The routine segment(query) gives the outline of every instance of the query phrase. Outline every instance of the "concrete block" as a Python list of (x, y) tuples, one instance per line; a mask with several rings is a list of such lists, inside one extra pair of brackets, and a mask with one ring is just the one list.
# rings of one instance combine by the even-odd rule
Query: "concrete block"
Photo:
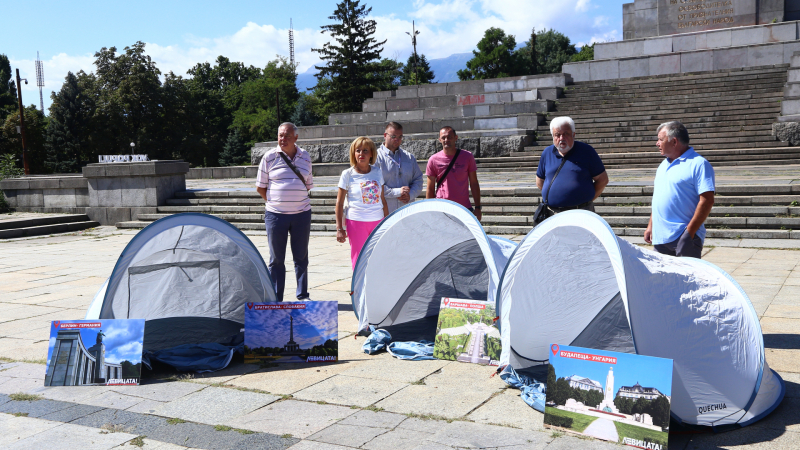
[[(622, 58), (640, 56), (644, 56), (644, 40), (633, 40), (631, 41), (625, 41), (617, 42), (617, 52), (618, 58)], [(601, 58), (595, 58), (596, 60)], [(600, 44), (596, 44), (596, 46)]]
[(83, 189), (75, 189), (75, 193), (76, 207), (85, 207), (89, 206), (89, 192), (88, 187)]
[(713, 70), (747, 67), (748, 53), (746, 46), (741, 48), (717, 49), (713, 50), (714, 60)]
[(651, 76), (658, 75), (680, 73), (681, 69), (681, 58), (679, 54), (674, 55), (654, 56), (649, 58), (650, 74)]
[(146, 177), (126, 177), (120, 179), (121, 203), (114, 205), (99, 205), (102, 206), (124, 206), (128, 207), (135, 206), (155, 206), (157, 205), (147, 203), (146, 180), (145, 182)]
[(89, 206), (94, 207), (102, 207), (121, 204), (121, 192), (119, 189), (119, 178), (89, 178)]
[(31, 178), (29, 182), (29, 189), (59, 189), (59, 178)]
[(5, 200), (7, 204), (10, 208), (16, 208), (17, 206), (17, 190), (4, 190), (3, 193)]
[(467, 81), (447, 83), (447, 95), (460, 95), (467, 94), (484, 93), (484, 80), (476, 80), (474, 81)]
[(488, 115), (500, 115), (504, 114), (504, 104), (497, 104), (495, 105), (488, 105), (489, 111)]
[(356, 127), (356, 135), (363, 136), (382, 136), (385, 129), (385, 124), (381, 123), (376, 124), (358, 124)]
[(470, 107), (464, 107), (473, 109), (472, 114), (466, 114), (466, 110), (464, 116), (487, 116), (492, 115), (492, 111), (491, 111), (490, 107), (496, 105), (477, 105)]
[(617, 58), (621, 56), (618, 51), (618, 46), (622, 42), (611, 42), (607, 43), (596, 43), (594, 47), (594, 60), (600, 60), (613, 58)]
[(504, 112), (503, 113), (507, 115), (517, 114), (534, 113), (540, 112), (545, 113), (549, 111), (549, 105), (552, 105), (552, 101), (535, 101), (533, 102), (529, 102), (509, 103), (505, 104)]
[(745, 27), (743, 28), (734, 28), (730, 30), (731, 36), (731, 46), (754, 45), (763, 43), (765, 31), (762, 27)]
[(590, 76), (592, 81), (600, 80), (613, 79), (619, 78), (619, 60), (608, 60), (606, 61), (598, 61), (590, 63)]
[(748, 66), (758, 66), (778, 64), (783, 64), (784, 54), (783, 44), (778, 43), (776, 44), (770, 44), (754, 46), (748, 48)]
[(395, 97), (397, 91), (391, 90), (388, 91), (379, 91), (373, 92), (373, 98), (377, 99), (378, 98), (384, 98)]
[(244, 167), (240, 166), (232, 166), (228, 167), (213, 167), (213, 178), (218, 179), (227, 179), (240, 178), (244, 177)]
[(447, 84), (439, 83), (423, 85), (418, 86), (418, 97), (425, 97), (442, 96), (447, 95)]
[[(112, 164), (106, 164), (105, 177), (126, 177), (132, 175), (130, 163), (114, 163)], [(143, 165), (140, 167), (148, 167)]]
[(522, 129), (531, 130), (537, 130), (540, 126), (544, 124), (545, 119), (544, 115), (540, 114), (528, 114), (517, 116), (517, 127)]
[(710, 50), (706, 51), (699, 51), (680, 53), (680, 72), (686, 73), (689, 72), (694, 72), (709, 71), (713, 70), (713, 51)]
[(591, 74), (590, 67), (593, 62), (579, 62), (577, 63), (567, 63), (563, 64), (562, 69), (562, 73), (569, 74), (575, 82), (591, 81)]
[(362, 103), (362, 112), (371, 112), (386, 111), (386, 101), (382, 99), (378, 99), (376, 100), (368, 100)]
[(413, 122), (404, 124), (404, 131), (406, 134), (419, 133), (424, 133), (433, 132), (433, 124), (429, 121), (425, 121), (421, 122)]
[(90, 220), (98, 222), (102, 225), (107, 224), (106, 217), (106, 208), (102, 207), (86, 207), (86, 213)]
[(762, 40), (767, 43), (770, 42), (775, 42), (792, 41), (798, 39), (798, 28), (796, 23), (788, 23), (782, 24), (771, 25), (763, 28), (764, 35)]
[[(793, 57), (794, 53), (800, 51), (800, 41), (793, 41), (791, 42), (785, 42), (781, 45), (783, 45), (784, 53), (784, 58), (783, 63), (791, 63), (793, 67), (795, 65), (793, 62)], [(797, 66), (800, 67), (800, 60), (798, 60)]]
[[(192, 176), (186, 178), (195, 179), (209, 179), (213, 178), (213, 168), (195, 168), (191, 170)], [(263, 157), (263, 152), (260, 156), (259, 154), (254, 164), (259, 164), (262, 157)]]
[(784, 99), (781, 103), (781, 114), (785, 116), (788, 115), (800, 114), (800, 100), (792, 100)]
[(432, 119), (442, 119), (456, 117), (461, 117), (465, 115), (465, 108), (468, 115), (474, 115), (474, 106), (468, 106), (464, 107), (452, 106), (454, 107), (419, 110), (419, 112), (423, 113), (423, 117), (425, 120)]
[(670, 37), (666, 37), (664, 38), (652, 39), (648, 39), (644, 40), (643, 49), (643, 55), (653, 55), (666, 53), (670, 53), (673, 51), (672, 38)]
[(500, 81), (484, 82), (484, 92), (490, 92), (512, 90), (522, 90), (526, 88), (526, 84), (525, 80), (519, 79), (514, 80), (504, 80)]
[(396, 92), (396, 98), (409, 98), (418, 97), (418, 90), (416, 86), (401, 86)]
[(636, 30), (636, 34), (635, 38), (644, 38), (654, 36), (656, 36), (658, 31), (658, 11), (655, 6), (651, 8), (639, 8), (638, 4), (635, 12)]
[(394, 99), (386, 100), (386, 111), (390, 111), (407, 110), (420, 108), (420, 103), (419, 98), (409, 98), (407, 99)]
[(58, 187), (63, 189), (68, 188), (76, 189), (77, 188), (87, 188), (88, 184), (87, 180), (81, 176), (70, 176), (68, 177), (61, 177), (57, 180), (59, 181)]
[(538, 99), (538, 89), (532, 89), (534, 90), (519, 91), (511, 92), (512, 97), (511, 101), (515, 102), (524, 101), (530, 101)]
[(437, 97), (424, 97), (419, 99), (419, 108), (434, 108), (454, 106), (458, 104), (456, 96), (449, 96)]
[(566, 86), (567, 81), (564, 72), (560, 74), (553, 74), (541, 76), (536, 76), (526, 79), (524, 89), (545, 88), (562, 87)]
[(44, 207), (43, 190), (35, 189), (30, 189), (26, 190), (17, 190), (16, 201), (16, 207), (21, 208)]
[(511, 117), (507, 118), (481, 119), (474, 119), (474, 129), (478, 130), (495, 129), (500, 129), (517, 128), (517, 117)]
[(130, 214), (131, 220), (138, 220), (138, 215), (143, 214), (141, 215), (148, 214), (158, 214), (158, 207), (131, 207), (130, 210)]
[(787, 83), (791, 83), (800, 82), (800, 68), (789, 68), (787, 72)]
[(436, 132), (445, 126), (449, 126), (453, 128), (457, 133), (461, 131), (477, 129), (475, 126), (476, 119), (472, 118), (450, 118), (448, 119), (444, 119), (436, 120), (432, 121), (432, 130)]
[(73, 207), (77, 206), (75, 195), (75, 189), (43, 189), (43, 203), (44, 207), (50, 208)]
[(619, 60), (619, 78), (625, 78), (642, 77), (650, 75), (650, 67), (649, 58), (631, 58), (629, 59), (623, 59)]
[(705, 49), (709, 48), (707, 44), (707, 33), (699, 33), (695, 35), (695, 48), (698, 50)]
[(105, 176), (105, 169), (108, 164), (89, 164), (82, 168), (82, 173), (85, 178), (101, 177)]
[(639, 0), (634, 2), (634, 6), (635, 10), (641, 10), (648, 9), (657, 8), (658, 4), (658, 0)]
[(687, 35), (680, 35), (672, 37), (672, 52), (680, 52), (691, 51), (696, 50), (696, 41), (697, 35), (693, 34)]
[[(300, 139), (318, 139), (323, 137), (324, 126), (313, 126), (311, 127), (298, 127), (298, 135)], [(329, 117), (329, 125), (336, 125), (336, 119), (331, 120), (331, 117)]]
[(800, 83), (796, 82), (790, 82), (792, 83), (787, 83), (784, 89), (784, 97), (800, 97)]
[(30, 185), (29, 183), (29, 179), (16, 178), (14, 179), (7, 179), (0, 181), (0, 189), (5, 190), (15, 190), (19, 189), (22, 190), (29, 189)]
[(727, 30), (723, 30), (705, 33), (706, 43), (706, 48), (710, 48), (731, 47), (731, 30), (729, 29)]
[[(245, 167), (245, 178), (256, 178), (259, 168), (255, 166), (247, 166), (249, 167)], [(316, 162), (314, 156), (311, 157), (312, 162)]]
[(101, 225), (115, 225), (116, 223), (130, 221), (131, 219), (131, 208), (127, 207), (107, 207), (105, 216), (106, 223), (101, 222)]

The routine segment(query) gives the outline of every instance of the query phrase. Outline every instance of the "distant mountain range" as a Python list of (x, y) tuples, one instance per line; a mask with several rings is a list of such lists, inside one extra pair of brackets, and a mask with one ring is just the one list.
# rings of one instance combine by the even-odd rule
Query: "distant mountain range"
[[(466, 68), (466, 62), (472, 58), (474, 54), (470, 53), (461, 53), (453, 54), (445, 58), (433, 59), (427, 60), (434, 73), (436, 83), (458, 81), (457, 71)], [(296, 82), (297, 87), (300, 92), (307, 92), (306, 88), (312, 88), (316, 85), (317, 81), (315, 77), (317, 71), (313, 66), (303, 73), (298, 74)]]

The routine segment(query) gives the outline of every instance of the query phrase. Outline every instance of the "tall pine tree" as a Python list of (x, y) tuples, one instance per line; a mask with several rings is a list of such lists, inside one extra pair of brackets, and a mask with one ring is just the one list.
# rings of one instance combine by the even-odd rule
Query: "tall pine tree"
[(377, 42), (374, 36), (376, 29), (376, 21), (365, 19), (372, 10), (364, 5), (360, 5), (360, 0), (342, 0), (330, 18), (338, 23), (322, 26), (322, 33), (329, 33), (333, 42), (325, 43), (322, 48), (311, 50), (319, 53), (321, 59), (327, 62), (324, 66), (314, 66), (318, 71), (317, 80), (330, 79), (330, 88), (325, 94), (324, 102), (333, 105), (334, 112), (352, 112), (361, 111), (361, 103), (371, 96), (371, 92), (375, 89), (370, 74), (375, 73), (377, 64), (386, 41)]
[(474, 57), (466, 63), (467, 69), (458, 70), (457, 74), (460, 80), (485, 79), (524, 75), (527, 71), (526, 65), (515, 51), (516, 41), (513, 35), (506, 35), (502, 29), (492, 27), (486, 30), (484, 36), (477, 44), (478, 50), (473, 52)]
[(221, 153), (220, 153), (218, 162), (220, 166), (233, 166), (249, 164), (248, 149), (244, 142), (241, 134), (238, 129), (234, 129), (229, 135)]
[(400, 84), (404, 86), (409, 85), (426, 84), (431, 83), (435, 80), (435, 75), (430, 66), (424, 54), (418, 54), (416, 62), (416, 71), (414, 67), (415, 63), (414, 54), (412, 53), (409, 57), (407, 63), (403, 66)]
[(94, 111), (94, 105), (93, 98), (85, 93), (79, 83), (78, 77), (69, 71), (59, 92), (51, 94), (52, 103), (49, 109), (50, 119), (47, 130), (47, 156), (46, 165), (53, 173), (75, 173), (80, 171), (81, 163), (90, 157), (89, 151), (90, 121)]

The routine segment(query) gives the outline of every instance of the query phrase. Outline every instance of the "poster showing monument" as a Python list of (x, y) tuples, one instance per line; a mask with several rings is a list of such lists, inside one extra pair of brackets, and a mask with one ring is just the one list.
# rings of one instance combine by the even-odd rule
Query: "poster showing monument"
[(245, 362), (255, 364), (280, 363), (333, 362), (338, 361), (338, 301), (309, 301), (300, 302), (247, 303), (245, 310)]
[(645, 449), (666, 450), (668, 444), (673, 360), (632, 354), (552, 344), (551, 348), (547, 380), (547, 392), (544, 422), (546, 427), (558, 429), (590, 437)]
[(138, 385), (141, 377), (141, 363), (145, 319), (110, 319), (108, 320), (75, 320), (51, 321), (45, 386), (120, 385)]
[(496, 315), (494, 305), (486, 301), (442, 297), (436, 332), (433, 357), (441, 359), (497, 366), (500, 358), (501, 348), (499, 331), (494, 322)]

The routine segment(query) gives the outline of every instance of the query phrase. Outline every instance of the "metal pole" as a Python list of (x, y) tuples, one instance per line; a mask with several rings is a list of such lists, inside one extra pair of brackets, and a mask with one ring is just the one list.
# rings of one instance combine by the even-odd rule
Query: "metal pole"
[(415, 24), (413, 20), (412, 22), (412, 41), (414, 53), (414, 71), (416, 79), (416, 84), (419, 85), (418, 64), (416, 46), (416, 35)]
[(25, 124), (24, 121), (24, 111), (22, 99), (21, 86), (21, 79), (19, 73), (19, 69), (16, 69), (16, 81), (18, 93), (18, 104), (20, 116), (20, 129), (21, 133), (22, 149), (24, 172), (25, 175), (30, 175), (29, 165), (27, 157), (26, 146)]
[(281, 120), (280, 107), (279, 96), (279, 92), (276, 88), (276, 98), (277, 112), (277, 116), (279, 124), (282, 123)]

